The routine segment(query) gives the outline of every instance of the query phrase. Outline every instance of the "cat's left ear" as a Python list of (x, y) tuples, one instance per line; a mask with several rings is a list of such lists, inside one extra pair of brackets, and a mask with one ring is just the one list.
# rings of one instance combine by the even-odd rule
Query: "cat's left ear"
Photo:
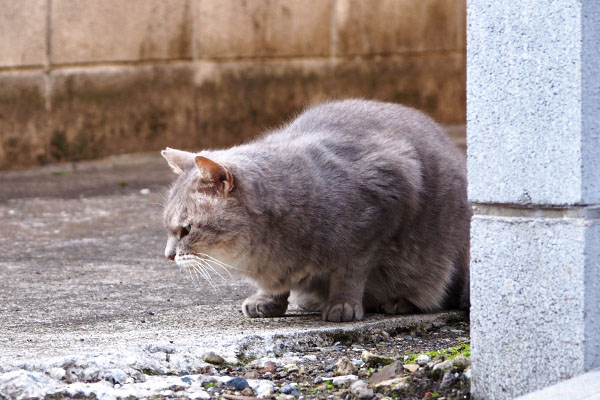
[(179, 150), (173, 149), (168, 147), (161, 151), (161, 155), (165, 158), (172, 170), (178, 175), (182, 174), (184, 170), (193, 166), (193, 163), (195, 154), (190, 152)]
[(200, 173), (200, 179), (205, 182), (215, 186), (218, 192), (225, 196), (234, 189), (234, 179), (232, 174), (221, 164), (202, 156), (196, 156), (195, 161)]

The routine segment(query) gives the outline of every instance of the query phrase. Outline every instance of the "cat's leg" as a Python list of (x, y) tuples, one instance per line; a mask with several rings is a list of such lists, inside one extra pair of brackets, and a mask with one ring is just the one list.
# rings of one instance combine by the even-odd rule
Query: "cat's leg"
[(305, 291), (295, 290), (291, 292), (289, 301), (297, 306), (303, 310), (309, 312), (321, 312), (323, 308), (324, 301), (318, 297), (315, 293)]
[(289, 292), (279, 293), (278, 294), (268, 293), (260, 290), (253, 295), (245, 299), (242, 305), (242, 310), (245, 316), (253, 318), (264, 317), (276, 317), (284, 315), (288, 306), (288, 302)]
[(328, 299), (323, 309), (322, 318), (327, 321), (340, 322), (344, 322), (358, 320), (362, 320), (364, 316), (364, 312), (362, 303), (366, 280), (368, 273), (368, 267), (364, 264), (355, 262), (343, 267), (337, 269), (331, 274)]
[(380, 306), (380, 311), (381, 311), (387, 314), (404, 314), (413, 313), (418, 311), (417, 307), (415, 306), (407, 300), (403, 298), (396, 298), (398, 299), (391, 300), (385, 303)]

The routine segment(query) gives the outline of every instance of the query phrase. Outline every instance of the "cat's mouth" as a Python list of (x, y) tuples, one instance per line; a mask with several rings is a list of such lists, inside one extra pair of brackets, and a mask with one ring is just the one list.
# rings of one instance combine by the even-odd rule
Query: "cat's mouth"
[(186, 270), (191, 274), (198, 276), (206, 280), (207, 282), (212, 283), (212, 278), (214, 274), (224, 280), (227, 278), (222, 274), (224, 273), (229, 277), (233, 276), (230, 270), (240, 270), (240, 268), (235, 267), (221, 261), (207, 254), (201, 253), (197, 254), (181, 254), (176, 255), (175, 260), (176, 264), (181, 268)]

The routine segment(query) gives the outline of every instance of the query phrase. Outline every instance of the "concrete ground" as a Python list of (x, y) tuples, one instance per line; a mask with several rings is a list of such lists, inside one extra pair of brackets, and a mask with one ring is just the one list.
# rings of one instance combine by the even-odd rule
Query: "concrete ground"
[(44, 372), (74, 359), (115, 366), (135, 366), (167, 373), (170, 369), (189, 368), (199, 361), (206, 350), (216, 350), (231, 361), (273, 345), (275, 339), (327, 331), (377, 329), (411, 325), (457, 317), (454, 313), (402, 317), (368, 316), (364, 322), (342, 325), (321, 322), (319, 316), (290, 311), (286, 317), (269, 319), (246, 319), (240, 312), (241, 301), (253, 290), (247, 283), (234, 279), (224, 282), (216, 280), (213, 287), (203, 282), (193, 282), (162, 255), (166, 236), (161, 224), (163, 196), (173, 175), (158, 155), (116, 156), (98, 161), (58, 165), (30, 170), (0, 172), (0, 359), (0, 373), (22, 368)]

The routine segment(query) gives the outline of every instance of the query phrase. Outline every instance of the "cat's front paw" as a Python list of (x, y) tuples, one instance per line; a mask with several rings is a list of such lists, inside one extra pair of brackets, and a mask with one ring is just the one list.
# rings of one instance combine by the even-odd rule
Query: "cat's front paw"
[(279, 297), (274, 297), (262, 294), (256, 294), (249, 297), (242, 303), (242, 310), (245, 316), (252, 318), (275, 317), (283, 316), (287, 309), (288, 304), (287, 299), (283, 300)]
[(323, 311), (322, 317), (324, 321), (341, 322), (345, 322), (362, 320), (364, 316), (363, 308), (361, 304), (350, 302), (341, 302), (339, 303), (328, 303), (325, 307)]

